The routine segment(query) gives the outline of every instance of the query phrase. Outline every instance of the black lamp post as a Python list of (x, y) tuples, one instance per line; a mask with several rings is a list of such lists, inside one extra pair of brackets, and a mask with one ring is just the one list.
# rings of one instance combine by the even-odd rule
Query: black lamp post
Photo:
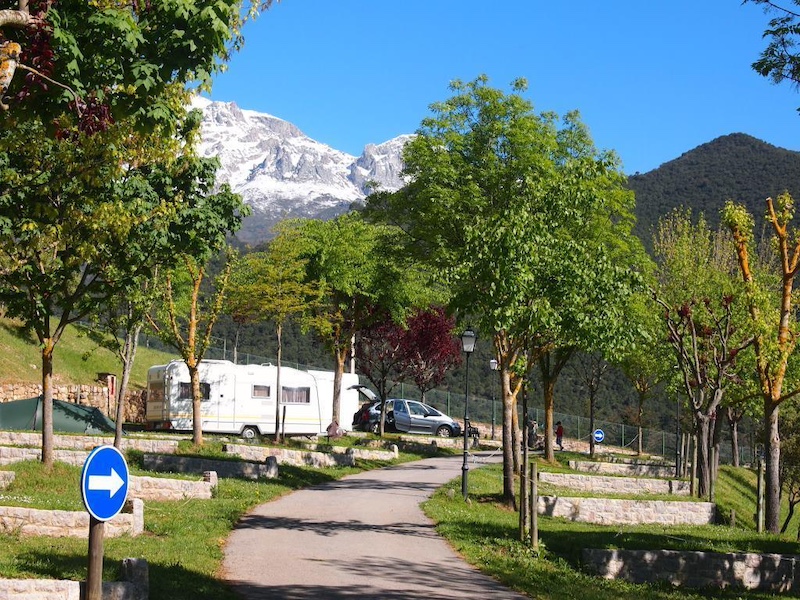
[(474, 350), (476, 338), (476, 334), (471, 328), (467, 328), (461, 335), (462, 348), (466, 356), (466, 379), (465, 396), (464, 419), (464, 433), (462, 475), (462, 496), (466, 502), (468, 495), (467, 489), (468, 483), (468, 442), (470, 426), (469, 421), (468, 405), (469, 401), (469, 363), (470, 355)]
[[(491, 433), (491, 439), (494, 440), (495, 438), (495, 425), (496, 421), (495, 412), (495, 387), (494, 374), (492, 374), (491, 386), (492, 394), (492, 410)], [(490, 359), (490, 368), (493, 372), (498, 370), (498, 361), (495, 359)]]

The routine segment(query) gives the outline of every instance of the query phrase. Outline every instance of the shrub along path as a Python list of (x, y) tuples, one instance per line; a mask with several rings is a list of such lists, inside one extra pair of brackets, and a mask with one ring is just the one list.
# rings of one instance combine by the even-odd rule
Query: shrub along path
[[(469, 598), (493, 598), (515, 600), (526, 598), (509, 590), (465, 563), (436, 532), (432, 524), (419, 507), (439, 486), (461, 474), (462, 457), (427, 459), (346, 477), (340, 480), (296, 492), (260, 506), (241, 519), (226, 545), (223, 577), (247, 600), (277, 599), (288, 600), (375, 598), (390, 600)], [(496, 461), (500, 458), (477, 453), (477, 461)]]

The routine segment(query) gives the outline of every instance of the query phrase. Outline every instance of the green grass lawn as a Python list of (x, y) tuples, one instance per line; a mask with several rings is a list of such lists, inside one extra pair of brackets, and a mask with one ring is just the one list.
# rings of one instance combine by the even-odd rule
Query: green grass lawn
[[(425, 511), (437, 524), (438, 531), (471, 563), (510, 587), (537, 599), (562, 600), (613, 600), (728, 598), (757, 599), (777, 597), (766, 593), (715, 590), (707, 593), (674, 589), (667, 585), (637, 585), (589, 576), (580, 571), (580, 557), (582, 548), (669, 549), (723, 552), (742, 551), (800, 554), (800, 545), (795, 540), (796, 527), (791, 535), (779, 536), (756, 533), (752, 514), (755, 503), (755, 475), (746, 469), (722, 468), (717, 489), (717, 502), (722, 515), (736, 509), (736, 528), (725, 525), (668, 527), (647, 525), (631, 526), (599, 526), (539, 516), (539, 551), (518, 540), (518, 514), (501, 505), (502, 483), (502, 466), (496, 465), (474, 470), (470, 476), (470, 504), (464, 503), (460, 494), (460, 479), (454, 480), (436, 493), (424, 506)], [(545, 463), (540, 463), (540, 470), (549, 468)]]

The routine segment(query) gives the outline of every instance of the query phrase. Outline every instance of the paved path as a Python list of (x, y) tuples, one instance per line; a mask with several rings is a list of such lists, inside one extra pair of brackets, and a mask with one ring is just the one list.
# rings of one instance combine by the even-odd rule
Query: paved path
[(462, 457), (428, 459), (366, 472), (292, 494), (260, 506), (244, 517), (228, 539), (223, 566), (225, 579), (247, 600), (373, 599), (406, 600), (422, 598), (436, 600), (452, 598), (521, 600), (525, 597), (510, 591), (465, 563), (437, 533), (419, 507), (442, 483), (460, 476)]

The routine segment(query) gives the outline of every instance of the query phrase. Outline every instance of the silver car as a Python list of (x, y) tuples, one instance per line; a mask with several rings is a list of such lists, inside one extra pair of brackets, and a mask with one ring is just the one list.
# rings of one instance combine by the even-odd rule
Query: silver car
[(403, 432), (433, 435), (441, 437), (453, 437), (461, 435), (461, 427), (459, 423), (436, 409), (419, 401), (402, 399), (393, 399), (394, 426), (398, 430)]

